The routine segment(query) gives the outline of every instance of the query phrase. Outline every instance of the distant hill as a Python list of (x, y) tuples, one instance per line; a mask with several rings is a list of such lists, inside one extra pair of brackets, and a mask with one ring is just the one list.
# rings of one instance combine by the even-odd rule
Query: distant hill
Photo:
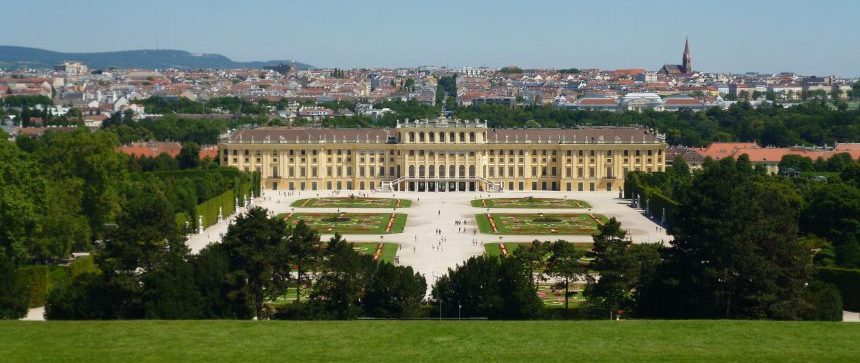
[(51, 68), (65, 61), (81, 61), (91, 69), (124, 68), (161, 69), (167, 68), (188, 69), (214, 68), (225, 69), (252, 68), (260, 68), (282, 64), (287, 64), (299, 69), (314, 68), (308, 64), (287, 60), (237, 62), (219, 54), (193, 54), (187, 51), (175, 50), (135, 50), (108, 52), (84, 53), (66, 53), (26, 47), (10, 46), (0, 46), (0, 68)]

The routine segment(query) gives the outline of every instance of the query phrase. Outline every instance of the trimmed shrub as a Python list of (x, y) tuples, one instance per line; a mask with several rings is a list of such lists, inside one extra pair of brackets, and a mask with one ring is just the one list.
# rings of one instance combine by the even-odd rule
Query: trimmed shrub
[(819, 281), (811, 281), (805, 291), (806, 296), (805, 299), (810, 304), (809, 311), (802, 315), (805, 320), (843, 321), (843, 303), (840, 291), (832, 284)]
[(37, 307), (45, 305), (49, 284), (49, 269), (47, 265), (29, 265), (18, 269), (16, 272), (17, 278), (22, 280), (26, 284), (28, 291), (28, 307)]
[(841, 292), (844, 309), (852, 311), (860, 311), (860, 269), (850, 269), (831, 267), (822, 267), (817, 270), (816, 278), (824, 282), (832, 284)]
[(26, 315), (28, 306), (28, 293), (27, 288), (24, 282), (16, 271), (13, 264), (0, 253), (0, 319), (17, 319)]

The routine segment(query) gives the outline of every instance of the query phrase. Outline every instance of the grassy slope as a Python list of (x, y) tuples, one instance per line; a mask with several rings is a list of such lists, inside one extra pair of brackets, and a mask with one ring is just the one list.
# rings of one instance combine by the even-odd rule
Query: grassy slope
[(506, 322), (496, 321), (360, 321), (354, 322), (144, 321), (94, 322), (0, 322), (0, 355), (3, 361), (96, 361), (100, 362), (231, 361), (586, 361), (717, 361), (854, 361), (860, 354), (860, 324), (801, 322), (701, 321), (585, 321), (577, 322), (543, 321)]

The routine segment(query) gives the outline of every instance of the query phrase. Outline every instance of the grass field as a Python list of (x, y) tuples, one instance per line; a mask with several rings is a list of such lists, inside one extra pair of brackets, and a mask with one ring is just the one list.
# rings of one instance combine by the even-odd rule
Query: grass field
[[(501, 251), (499, 243), (484, 243), (485, 254), (491, 256), (501, 256)], [(503, 242), (508, 253), (511, 254), (516, 250), (520, 248), (525, 246), (526, 248), (531, 245), (531, 242)], [(590, 250), (592, 246), (592, 243), (584, 242), (575, 242), (574, 245), (576, 249), (585, 250)]]
[(331, 197), (327, 198), (319, 198), (299, 199), (291, 204), (292, 207), (327, 208), (402, 208), (411, 207), (411, 201), (407, 199), (379, 198), (358, 197)]
[(345, 361), (354, 362), (409, 361), (481, 362), (485, 361), (538, 362), (548, 361), (631, 362), (683, 361), (688, 362), (738, 362), (761, 361), (784, 362), (851, 362), (860, 357), (860, 324), (821, 322), (697, 321), (519, 321), (362, 321), (340, 322), (314, 321), (281, 322), (269, 321), (200, 321), (27, 322), (1, 321), (0, 326), (0, 358), (5, 362), (73, 361), (82, 362), (242, 362), (256, 361), (315, 362)]
[[(548, 213), (532, 214), (521, 214), (500, 213), (491, 214), (497, 230), (493, 229), (487, 214), (477, 214), (476, 218), (479, 229), (482, 233), (499, 234), (544, 235), (587, 235), (596, 233), (599, 224), (587, 214), (552, 214)], [(597, 218), (604, 223), (609, 220), (604, 216), (596, 214)]]
[(588, 208), (592, 207), (587, 202), (579, 200), (556, 198), (544, 198), (522, 197), (520, 198), (502, 198), (482, 199), (472, 200), (470, 204), (474, 207), (489, 208), (539, 208), (543, 209)]
[[(380, 260), (390, 263), (394, 263), (398, 247), (398, 243), (383, 243), (382, 251), (380, 256)], [(371, 256), (375, 253), (378, 243), (374, 242), (357, 242), (353, 244), (353, 249), (361, 253), (371, 255)]]
[(280, 215), (284, 218), (287, 218), (287, 223), (296, 224), (300, 220), (304, 220), (307, 225), (322, 234), (330, 234), (336, 232), (343, 234), (375, 234), (398, 233), (402, 232), (406, 222), (407, 214), (397, 214), (394, 220), (390, 231), (385, 231), (392, 213), (342, 213), (339, 214), (335, 213), (295, 213), (290, 216), (287, 214)]

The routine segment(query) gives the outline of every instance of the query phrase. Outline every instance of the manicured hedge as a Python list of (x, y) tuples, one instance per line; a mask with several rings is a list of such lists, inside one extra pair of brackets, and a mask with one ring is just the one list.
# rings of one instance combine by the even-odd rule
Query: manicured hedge
[(49, 286), (49, 267), (46, 265), (30, 265), (19, 268), (16, 272), (16, 278), (20, 279), (26, 283), (29, 293), (29, 307), (35, 307), (44, 306)]
[(831, 267), (827, 268), (818, 268), (816, 276), (821, 281), (834, 284), (841, 292), (845, 310), (854, 311), (860, 311), (860, 269), (848, 269), (842, 268)]
[[(196, 225), (199, 219), (202, 215), (204, 229), (218, 222), (219, 208), (223, 217), (227, 217), (235, 212), (236, 202), (236, 197), (239, 197), (238, 204), (239, 208), (246, 205), (248, 196), (259, 195), (259, 186), (257, 182), (256, 186), (252, 181), (256, 179), (256, 173), (251, 176), (251, 181), (240, 182), (237, 176), (235, 186), (232, 190), (228, 190), (221, 194), (199, 205), (195, 209), (195, 214), (192, 225)], [(184, 218), (177, 216), (177, 223)]]
[(205, 228), (218, 222), (219, 207), (220, 207), (222, 216), (225, 217), (230, 215), (234, 212), (235, 198), (235, 194), (233, 190), (229, 190), (199, 205), (195, 208), (196, 218), (195, 222), (199, 222), (199, 216), (202, 216), (203, 226)]
[(624, 197), (630, 199), (635, 196), (640, 204), (640, 208), (644, 209), (648, 207), (651, 216), (658, 219), (662, 218), (663, 208), (666, 212), (666, 222), (671, 224), (674, 220), (675, 213), (680, 205), (680, 204), (662, 193), (660, 189), (656, 187), (648, 185), (642, 180), (640, 172), (631, 172), (625, 177)]
[(233, 168), (220, 168), (209, 170), (184, 170), (153, 172), (139, 174), (152, 175), (167, 181), (182, 180), (187, 179), (192, 180), (204, 178), (215, 178), (221, 180), (218, 184), (227, 189), (195, 206), (193, 210), (180, 211), (175, 214), (175, 221), (178, 227), (184, 230), (187, 222), (190, 229), (196, 230), (201, 215), (204, 228), (217, 223), (219, 208), (221, 208), (222, 216), (226, 217), (234, 213), (235, 209), (236, 197), (239, 196), (239, 207), (245, 206), (248, 196), (258, 196), (260, 192), (260, 181), (258, 173), (245, 173)]

